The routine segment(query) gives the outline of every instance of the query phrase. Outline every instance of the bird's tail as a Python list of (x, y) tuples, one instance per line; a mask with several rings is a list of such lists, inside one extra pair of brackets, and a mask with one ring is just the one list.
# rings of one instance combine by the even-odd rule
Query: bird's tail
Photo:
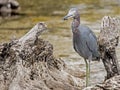
[(91, 60), (96, 61), (100, 61), (100, 54), (98, 50), (97, 52), (95, 52), (94, 56), (93, 54), (93, 59)]

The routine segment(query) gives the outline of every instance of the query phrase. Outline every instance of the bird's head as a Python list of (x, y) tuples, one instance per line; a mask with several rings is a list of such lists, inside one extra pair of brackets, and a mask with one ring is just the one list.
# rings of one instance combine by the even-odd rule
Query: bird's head
[(79, 14), (79, 13), (77, 8), (71, 8), (68, 13), (63, 19), (64, 20), (68, 20), (70, 18), (75, 18), (80, 15)]

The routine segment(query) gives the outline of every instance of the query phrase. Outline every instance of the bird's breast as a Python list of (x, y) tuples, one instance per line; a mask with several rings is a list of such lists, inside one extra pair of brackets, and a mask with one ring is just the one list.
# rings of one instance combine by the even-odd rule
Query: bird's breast
[(80, 34), (79, 30), (76, 28), (74, 29), (72, 29), (73, 34), (78, 35)]
[(73, 46), (76, 52), (81, 56), (87, 59), (90, 55), (91, 53), (88, 49), (88, 48), (84, 39), (80, 34), (81, 33), (77, 34), (79, 33), (75, 34), (77, 33), (73, 33)]

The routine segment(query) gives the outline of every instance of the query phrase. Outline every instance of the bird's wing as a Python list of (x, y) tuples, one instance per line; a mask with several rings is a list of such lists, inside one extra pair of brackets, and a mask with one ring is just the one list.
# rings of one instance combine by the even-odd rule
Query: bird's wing
[(88, 36), (86, 38), (86, 42), (87, 46), (91, 52), (95, 52), (97, 49), (98, 48), (97, 43), (97, 39), (93, 32), (90, 32)]

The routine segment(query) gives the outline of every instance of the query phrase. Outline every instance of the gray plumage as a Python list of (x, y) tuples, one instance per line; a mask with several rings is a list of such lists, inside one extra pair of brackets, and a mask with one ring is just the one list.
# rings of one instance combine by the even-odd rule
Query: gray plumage
[[(67, 20), (69, 18), (73, 18), (73, 21), (71, 26), (73, 35), (73, 46), (75, 50), (78, 54), (84, 58), (86, 65), (86, 86), (88, 86), (88, 83), (90, 75), (90, 61), (93, 60), (99, 60), (100, 58), (98, 50), (97, 39), (95, 35), (92, 31), (91, 29), (86, 26), (80, 24), (80, 16), (79, 12), (77, 8), (71, 8), (68, 13), (64, 18), (64, 20)], [(89, 60), (87, 63), (87, 59)]]
[(76, 34), (73, 30), (73, 45), (76, 52), (85, 59), (89, 59), (89, 58), (92, 54), (92, 59), (94, 59), (94, 60), (98, 58), (99, 56), (98, 48), (97, 43), (97, 39), (95, 35), (88, 27), (83, 25), (78, 25), (80, 26), (76, 29), (78, 29)]

